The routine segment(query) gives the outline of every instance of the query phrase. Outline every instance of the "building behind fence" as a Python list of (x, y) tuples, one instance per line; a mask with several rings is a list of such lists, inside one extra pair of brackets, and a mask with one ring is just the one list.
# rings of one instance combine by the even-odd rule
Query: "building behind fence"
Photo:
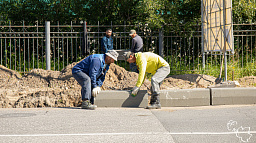
[[(47, 67), (52, 70), (61, 70), (68, 65), (74, 62), (78, 62), (89, 54), (100, 53), (100, 41), (105, 35), (106, 29), (111, 28), (113, 32), (112, 36), (115, 50), (129, 50), (131, 45), (132, 40), (128, 33), (131, 29), (135, 29), (139, 35), (143, 38), (144, 46), (144, 51), (150, 51), (158, 54), (164, 57), (169, 62), (172, 74), (179, 74), (193, 71), (197, 71), (202, 68), (202, 64), (201, 31), (200, 25), (195, 26), (193, 30), (173, 31), (166, 30), (164, 26), (162, 30), (157, 31), (153, 31), (145, 25), (126, 25), (125, 23), (122, 25), (113, 25), (112, 23), (109, 25), (86, 25), (85, 21), (77, 23), (70, 22), (70, 25), (61, 25), (57, 23), (39, 24), (37, 22), (33, 25), (25, 25), (24, 22), (18, 25), (10, 22), (0, 26), (0, 64), (13, 70), (23, 73), (27, 72), (34, 68), (47, 69)], [(234, 24), (234, 48), (235, 54), (229, 53), (228, 60), (228, 64), (234, 63), (243, 68), (246, 64), (255, 62), (256, 49), (256, 24)], [(218, 66), (221, 62), (221, 54), (219, 53), (209, 52), (211, 53), (205, 53), (205, 60), (206, 68), (212, 66)], [(128, 69), (128, 64), (124, 61), (119, 61), (116, 63)], [(47, 54), (51, 55), (47, 62)], [(49, 61), (50, 65), (46, 65)], [(50, 50), (47, 51), (47, 46)]]

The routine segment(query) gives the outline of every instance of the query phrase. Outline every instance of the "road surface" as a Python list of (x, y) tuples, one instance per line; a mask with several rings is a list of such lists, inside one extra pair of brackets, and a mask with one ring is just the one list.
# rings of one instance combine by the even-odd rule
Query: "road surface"
[(95, 110), (85, 110), (78, 108), (25, 108), (27, 109), (16, 108), (8, 109), (0, 108), (0, 142), (35, 142), (39, 143), (58, 142), (72, 142), (76, 143), (81, 142), (92, 143), (96, 142), (101, 143), (108, 143), (112, 142), (119, 143), (125, 142), (130, 143), (148, 143), (152, 142), (167, 143), (236, 143), (247, 142), (256, 143), (256, 105), (226, 105), (224, 106), (183, 107), (170, 107), (159, 110), (148, 110), (141, 108), (98, 108)]

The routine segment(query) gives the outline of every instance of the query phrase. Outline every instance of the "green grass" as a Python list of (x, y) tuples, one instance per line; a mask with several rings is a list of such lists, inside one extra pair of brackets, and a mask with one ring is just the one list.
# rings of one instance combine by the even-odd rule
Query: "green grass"
[[(228, 63), (227, 68), (227, 78), (228, 80), (232, 80), (232, 78), (235, 80), (242, 78), (246, 76), (255, 76), (256, 74), (256, 62), (244, 64), (242, 68), (237, 62), (231, 62), (233, 63)], [(196, 68), (192, 70), (187, 69), (189, 70), (179, 71), (175, 70), (171, 71), (170, 75), (190, 74), (202, 74), (216, 77), (217, 78), (219, 77), (220, 71), (220, 65), (213, 65), (207, 64), (204, 69), (200, 64), (199, 68)], [(223, 64), (221, 76), (223, 79), (225, 76), (225, 71), (224, 66)], [(181, 69), (185, 69), (184, 65), (183, 67), (180, 68)], [(179, 66), (178, 68), (179, 70)]]
[[(206, 63), (205, 68), (202, 68), (202, 64), (200, 63), (191, 62), (189, 66), (188, 62), (185, 66), (183, 58), (182, 60), (173, 58), (173, 63), (169, 63), (170, 65), (171, 70), (170, 75), (194, 74), (202, 74), (216, 77), (217, 79), (219, 76), (220, 68), (220, 64), (214, 65), (209, 64), (211, 63)], [(15, 56), (12, 52), (11, 56), (11, 60), (9, 60), (10, 56), (6, 57), (3, 57), (3, 65), (10, 69), (15, 70), (20, 73), (23, 74), (24, 66), (25, 68), (25, 72), (27, 72), (33, 69), (33, 61), (34, 63), (35, 68), (45, 69), (46, 67), (45, 58), (43, 62), (42, 63), (42, 58), (34, 59), (34, 61), (32, 60), (33, 58), (32, 54), (30, 57), (30, 62), (28, 61), (26, 56), (25, 65), (24, 62), (24, 55), (15, 58)], [(227, 76), (228, 80), (232, 80), (233, 77), (235, 81), (236, 80), (246, 76), (255, 76), (256, 74), (256, 64), (254, 60), (250, 63), (243, 63), (243, 67), (241, 61), (236, 60), (238, 61), (232, 61), (228, 63), (227, 70)], [(124, 68), (129, 71), (129, 63), (124, 61), (118, 61), (114, 63)], [(68, 64), (66, 60), (65, 59), (64, 63), (62, 59), (61, 58), (59, 65), (59, 70), (62, 70), (67, 65), (72, 63), (70, 60)], [(58, 61), (59, 60), (55, 59), (55, 64), (53, 59), (52, 58), (51, 65), (51, 70), (54, 70), (54, 65), (55, 65), (55, 71), (56, 70), (58, 70)], [(220, 77), (224, 78), (224, 65), (222, 71), (222, 76)], [(202, 61), (200, 60), (194, 59), (196, 60), (194, 61)], [(170, 62), (171, 57), (168, 57)], [(30, 64), (30, 66), (28, 69), (28, 64)], [(150, 77), (150, 74), (146, 76)], [(9, 53), (7, 55), (11, 53), (5, 52)], [(6, 58), (7, 62), (5, 60)], [(4, 64), (7, 63), (7, 65)]]

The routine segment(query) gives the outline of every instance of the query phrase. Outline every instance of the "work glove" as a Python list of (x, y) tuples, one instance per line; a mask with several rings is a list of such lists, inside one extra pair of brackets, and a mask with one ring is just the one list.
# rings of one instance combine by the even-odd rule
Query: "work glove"
[(97, 88), (93, 88), (92, 92), (92, 96), (95, 97), (97, 96), (97, 93), (98, 95), (101, 90), (99, 86), (95, 87)]
[(134, 97), (135, 97), (140, 89), (139, 87), (135, 86), (132, 90), (131, 96), (132, 95)]

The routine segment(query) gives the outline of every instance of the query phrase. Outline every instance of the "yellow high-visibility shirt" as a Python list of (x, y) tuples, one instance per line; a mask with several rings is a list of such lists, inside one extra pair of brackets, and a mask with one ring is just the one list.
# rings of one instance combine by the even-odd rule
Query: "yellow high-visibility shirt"
[(150, 73), (154, 75), (158, 69), (162, 67), (169, 66), (169, 64), (160, 56), (151, 52), (137, 52), (139, 53), (135, 53), (136, 60), (136, 64), (139, 69), (139, 74), (138, 79), (136, 85), (137, 87), (141, 87), (142, 83), (143, 84), (145, 77), (145, 72)]

